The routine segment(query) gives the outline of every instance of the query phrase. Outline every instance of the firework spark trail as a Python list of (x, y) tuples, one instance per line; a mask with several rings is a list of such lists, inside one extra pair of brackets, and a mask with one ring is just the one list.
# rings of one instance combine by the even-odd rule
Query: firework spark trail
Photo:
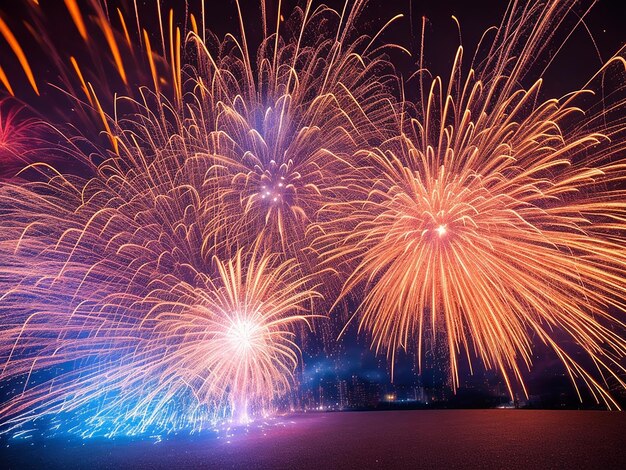
[[(362, 197), (326, 205), (328, 222), (320, 225), (325, 233), (315, 242), (323, 258), (333, 266), (343, 259), (349, 273), (341, 296), (366, 286), (367, 290), (358, 312), (360, 329), (370, 333), (375, 351), (386, 350), (392, 361), (397, 349), (415, 349), (421, 361), (425, 339), (439, 330), (445, 331), (454, 387), (458, 386), (459, 355), (478, 356), (487, 367), (501, 370), (513, 396), (513, 379), (523, 385), (523, 370), (532, 367), (533, 342), (546, 343), (563, 362), (574, 384), (584, 383), (597, 401), (618, 408), (608, 391), (614, 384), (624, 388), (625, 324), (616, 313), (625, 311), (624, 290), (626, 283), (626, 158), (623, 85), (596, 110), (588, 106), (588, 91), (579, 90), (559, 100), (541, 101), (541, 79), (525, 89), (520, 84), (570, 5), (566, 2), (551, 2), (542, 6), (510, 8), (486, 59), (466, 74), (462, 68), (463, 49), (459, 48), (448, 83), (436, 76), (427, 83), (424, 70), (419, 78), (421, 96), (413, 119), (406, 116), (403, 135), (363, 154), (378, 171), (351, 188)], [(562, 337), (569, 337), (598, 369), (595, 375), (562, 347)], [(616, 55), (585, 88), (601, 81), (606, 74), (624, 75), (624, 58)], [(576, 104), (586, 104), (583, 114)]]
[[(24, 99), (36, 109), (46, 108), (46, 114), (50, 124), (65, 123), (70, 127), (73, 135), (83, 135), (96, 142), (103, 128), (110, 131), (107, 115), (117, 114), (116, 96), (123, 96), (137, 99), (141, 97), (140, 88), (137, 84), (147, 85), (167, 74), (171, 67), (163, 55), (147, 49), (133, 45), (122, 10), (117, 9), (113, 18), (109, 18), (107, 4), (94, 0), (81, 3), (81, 9), (74, 0), (66, 0), (64, 9), (56, 9), (53, 16), (48, 6), (32, 2), (24, 2), (24, 18), (9, 18), (0, 30), (0, 34), (6, 39), (12, 52), (16, 55), (32, 89), (38, 95), (36, 100), (28, 99), (28, 91), (19, 85), (22, 78), (15, 70), (12, 74), (0, 73), (0, 78), (10, 94), (14, 95), (14, 85), (21, 92), (19, 98)], [(75, 34), (76, 42), (71, 54), (67, 49), (67, 42)], [(59, 26), (58, 15), (65, 15), (67, 20)], [(44, 96), (39, 96), (39, 86), (46, 86)], [(171, 91), (166, 82), (159, 91)], [(105, 38), (105, 48), (101, 46), (98, 38)]]

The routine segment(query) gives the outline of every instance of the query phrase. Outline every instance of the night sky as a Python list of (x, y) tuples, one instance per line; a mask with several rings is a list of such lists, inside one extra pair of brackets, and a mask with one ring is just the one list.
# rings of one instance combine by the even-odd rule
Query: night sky
[[(456, 49), (460, 45), (458, 30), (452, 16), (457, 18), (461, 26), (462, 44), (466, 51), (467, 62), (482, 34), (487, 28), (498, 25), (506, 9), (507, 2), (498, 0), (452, 1), (387, 0), (383, 2), (370, 1), (360, 18), (359, 25), (363, 33), (371, 35), (395, 15), (402, 14), (404, 18), (397, 20), (381, 37), (379, 41), (401, 45), (413, 53), (413, 58), (394, 51), (390, 57), (399, 75), (406, 78), (415, 72), (419, 49), (422, 18), (426, 17), (425, 53), (424, 62), (433, 74), (448, 77)], [(571, 28), (563, 27), (563, 39), (569, 37), (544, 75), (544, 92), (547, 97), (559, 96), (583, 85), (599, 67), (625, 44), (623, 31), (624, 5), (618, 0), (598, 0), (588, 13), (592, 2), (585, 1), (576, 6), (565, 24), (575, 25), (586, 11), (583, 23), (570, 35)], [(71, 20), (65, 8), (56, 8), (53, 2), (42, 2), (41, 7), (49, 20), (45, 25), (59, 49), (74, 53), (80, 58), (77, 31), (68, 31), (67, 25)], [(207, 28), (219, 38), (230, 32), (238, 32), (238, 17), (234, 0), (219, 2), (207, 2)], [(245, 1), (242, 10), (251, 51), (261, 38), (259, 2)], [(30, 41), (22, 44), (28, 56), (38, 58), (32, 63), (37, 77), (47, 77), (52, 83), (58, 78), (49, 58), (41, 55), (41, 49)], [(19, 37), (20, 23), (15, 19), (26, 16), (26, 10), (20, 1), (2, 7), (2, 13)], [(150, 17), (149, 12), (157, 13), (155, 8), (143, 8), (141, 22), (153, 34), (159, 30), (156, 16)], [(33, 104), (34, 94), (25, 81), (21, 83), (16, 80), (14, 86), (17, 97)], [(44, 90), (44, 95), (53, 95), (49, 109), (42, 109), (40, 99), (35, 107), (44, 112), (54, 111), (60, 97), (49, 90)], [(288, 16), (295, 5), (302, 5), (298, 0), (282, 0), (284, 16)], [(344, 4), (341, 0), (323, 2), (315, 0), (314, 5), (325, 4), (340, 11)], [(12, 61), (4, 65), (10, 75), (20, 69), (19, 65)], [(181, 17), (184, 12), (184, 1), (165, 6), (178, 8)], [(127, 2), (108, 1), (110, 11)], [(278, 0), (267, 0), (268, 11), (273, 11)], [(3, 54), (11, 54), (6, 43), (2, 41), (0, 48)], [(546, 56), (539, 65), (543, 68), (550, 58)], [(150, 1), (144, 0), (138, 4), (151, 5)], [(108, 76), (114, 82), (118, 77)], [(564, 42), (556, 40), (555, 45)], [(94, 38), (97, 42), (103, 38)], [(538, 77), (529, 75), (529, 79)]]

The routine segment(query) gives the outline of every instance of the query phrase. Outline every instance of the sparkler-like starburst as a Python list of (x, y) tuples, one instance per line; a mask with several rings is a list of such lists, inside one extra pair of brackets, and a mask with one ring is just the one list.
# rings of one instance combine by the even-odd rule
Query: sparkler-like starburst
[[(213, 227), (210, 239), (219, 244), (232, 239), (254, 241), (258, 239), (265, 245), (306, 262), (303, 249), (306, 245), (305, 232), (325, 202), (344, 197), (343, 193), (349, 180), (354, 177), (355, 164), (350, 158), (359, 147), (383, 140), (390, 121), (391, 99), (387, 82), (380, 77), (391, 68), (379, 51), (373, 50), (371, 38), (357, 34), (354, 23), (364, 4), (357, 0), (340, 14), (326, 7), (313, 8), (309, 1), (302, 10), (297, 8), (289, 21), (276, 20), (276, 30), (265, 36), (253, 63), (245, 42), (240, 46), (232, 41), (221, 43), (221, 56), (199, 52), (202, 71), (197, 86), (204, 97), (199, 115), (215, 114), (208, 125), (215, 138), (211, 152), (218, 160), (219, 169), (213, 182), (222, 224)], [(326, 25), (330, 33), (319, 34), (320, 25)]]

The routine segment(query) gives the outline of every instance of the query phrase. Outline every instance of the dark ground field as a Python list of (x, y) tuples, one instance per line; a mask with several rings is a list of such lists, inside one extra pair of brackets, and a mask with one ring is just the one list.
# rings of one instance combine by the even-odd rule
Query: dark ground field
[(626, 414), (618, 412), (573, 411), (491, 410), (426, 410), (421, 411), (352, 412), (298, 415), (281, 419), (263, 429), (251, 427), (247, 433), (241, 431), (228, 438), (202, 437), (169, 439), (156, 443), (152, 441), (58, 440), (33, 443), (12, 443), (0, 451), (0, 467), (13, 469), (26, 468), (83, 468), (87, 469), (128, 468), (138, 469), (227, 468), (257, 469), (264, 468), (290, 469), (435, 468), (542, 468), (588, 468), (609, 469), (626, 468)]

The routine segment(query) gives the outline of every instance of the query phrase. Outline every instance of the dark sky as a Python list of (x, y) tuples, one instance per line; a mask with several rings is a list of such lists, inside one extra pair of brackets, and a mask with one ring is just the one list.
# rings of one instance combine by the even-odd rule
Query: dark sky
[[(467, 51), (472, 51), (484, 30), (499, 23), (506, 8), (506, 0), (370, 0), (359, 22), (359, 27), (366, 33), (374, 33), (389, 19), (397, 14), (405, 15), (383, 34), (381, 40), (402, 45), (414, 53), (413, 59), (399, 54), (392, 58), (400, 74), (406, 77), (414, 72), (419, 46), (422, 17), (427, 17), (425, 62), (431, 71), (444, 76), (448, 74), (459, 40), (457, 27), (451, 16), (455, 16), (460, 21), (463, 44)], [(546, 74), (546, 93), (560, 95), (582, 85), (602, 64), (597, 51), (605, 61), (626, 43), (623, 28), (626, 17), (626, 4), (619, 0), (598, 0), (585, 20), (586, 27), (580, 26), (571, 36)], [(38, 77), (44, 77), (53, 82), (56, 78), (49, 56), (41, 54), (38, 46), (29, 41), (21, 23), (27, 17), (25, 1), (5, 1), (0, 9), (0, 13), (20, 39)], [(80, 57), (80, 39), (61, 1), (41, 0), (41, 6), (47, 18), (45, 26), (58, 48), (71, 52)], [(207, 1), (206, 26), (222, 38), (227, 32), (238, 32), (237, 11), (234, 0)], [(250, 42), (260, 37), (260, 2), (256, 0), (242, 0), (242, 7)], [(19, 97), (31, 102), (34, 96), (17, 67), (17, 60), (3, 60), (2, 64), (9, 76)], [(153, 32), (154, 41), (158, 39), (158, 28), (155, 18), (156, 9), (152, 0), (139, 0), (142, 26)], [(576, 16), (584, 13), (593, 2), (582, 0), (572, 13), (567, 24), (572, 25), (578, 20)], [(166, 12), (173, 6), (183, 15), (184, 1), (162, 0), (162, 11)], [(282, 8), (286, 15), (302, 0), (282, 0)], [(114, 14), (117, 4), (126, 4), (128, 12), (132, 11), (132, 2), (109, 0), (109, 9)], [(337, 9), (343, 8), (344, 0), (315, 1), (315, 6), (324, 3)], [(0, 53), (3, 58), (12, 56), (4, 41), (0, 41)], [(199, 12), (200, 0), (189, 0), (189, 10)], [(268, 12), (275, 10), (278, 0), (267, 0)], [(86, 4), (85, 0), (79, 0), (78, 4)], [(563, 31), (570, 32), (566, 26)]]

